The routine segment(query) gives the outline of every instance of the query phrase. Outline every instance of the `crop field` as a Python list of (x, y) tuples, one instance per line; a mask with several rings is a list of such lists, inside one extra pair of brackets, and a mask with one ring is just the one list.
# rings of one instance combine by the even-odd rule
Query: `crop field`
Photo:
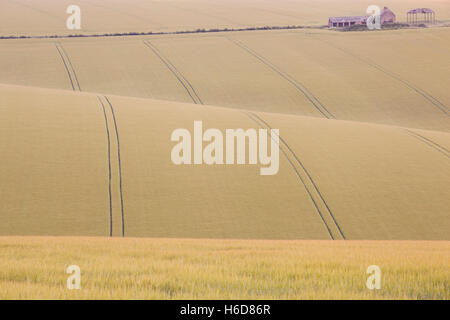
[[(399, 126), (449, 132), (448, 109), (450, 98), (445, 79), (450, 71), (450, 64), (446, 54), (450, 41), (450, 32), (446, 28), (433, 30), (397, 30), (385, 35), (371, 34), (364, 36), (358, 33), (347, 34), (318, 31), (313, 33), (306, 31), (265, 31), (195, 35), (85, 39), (6, 40), (0, 50), (0, 83), (53, 88), (212, 105), (249, 110), (293, 114), (334, 119), (378, 123)], [(431, 59), (420, 63), (412, 63), (427, 54)], [(424, 43), (423, 47), (417, 50), (417, 42)]]
[[(154, 239), (132, 239), (24, 237), (0, 238), (2, 257), (0, 264), (0, 299), (232, 299), (449, 299), (450, 276), (448, 266), (450, 259), (449, 242), (399, 241), (266, 241), (218, 240)], [(365, 288), (367, 266), (378, 264), (382, 270), (382, 289), (371, 291)], [(65, 286), (67, 278), (66, 269), (72, 263), (81, 267), (81, 290), (67, 290)]]
[[(368, 32), (339, 32), (322, 27), (331, 15), (363, 15), (367, 4), (361, 0), (276, 0), (182, 0), (160, 1), (81, 0), (83, 30), (67, 30), (65, 9), (72, 1), (3, 0), (0, 4), (0, 36), (25, 36), (29, 38), (0, 38), (0, 298), (121, 298), (215, 299), (220, 298), (351, 299), (449, 299), (450, 225), (450, 28), (443, 25)], [(176, 165), (171, 158), (175, 143), (171, 138), (176, 129), (184, 128), (194, 133), (189, 151), (196, 153), (194, 122), (202, 121), (202, 130), (213, 129), (225, 134), (228, 129), (268, 129), (268, 148), (279, 148), (279, 169), (275, 175), (260, 175), (261, 164)], [(85, 276), (82, 291), (73, 292), (65, 290), (65, 266), (79, 264)], [(379, 265), (383, 271), (383, 290), (371, 291), (364, 287), (368, 265)], [(419, 0), (385, 0), (401, 23), (407, 10), (422, 6)], [(431, 0), (426, 3), (436, 11), (439, 23), (450, 23), (450, 1)], [(213, 31), (209, 29), (266, 27), (298, 26), (292, 29)], [(248, 145), (244, 150), (246, 160), (251, 159)], [(147, 33), (139, 35), (118, 35), (129, 32)], [(204, 29), (209, 32), (176, 33)], [(84, 37), (66, 37), (76, 33)]]
[[(112, 224), (114, 236), (124, 227), (126, 236), (276, 239), (448, 239), (449, 219), (447, 219), (450, 194), (448, 185), (450, 133), (269, 113), (249, 113), (234, 109), (141, 99), (12, 86), (1, 86), (0, 110), (9, 116), (0, 118), (3, 133), (0, 138), (3, 157), (2, 176), (3, 209), (8, 218), (0, 227), (0, 234), (59, 235), (107, 235)], [(211, 128), (245, 128), (273, 126), (280, 129), (282, 138), (279, 174), (271, 176), (259, 176), (257, 166), (175, 166), (166, 155), (170, 155), (172, 144), (167, 143), (173, 128), (190, 128), (198, 118)], [(112, 212), (108, 215), (108, 156), (112, 171)], [(120, 139), (120, 173), (118, 167), (117, 140), (114, 136), (113, 116), (108, 105), (112, 105)], [(110, 136), (108, 141), (102, 106), (106, 106)], [(118, 193), (119, 182), (123, 182), (122, 192)]]

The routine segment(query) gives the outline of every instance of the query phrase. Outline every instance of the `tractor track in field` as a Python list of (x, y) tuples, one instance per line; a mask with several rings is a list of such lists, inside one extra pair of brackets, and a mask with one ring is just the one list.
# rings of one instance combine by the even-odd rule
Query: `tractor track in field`
[[(341, 228), (328, 205), (311, 176), (297, 155), (284, 139), (278, 134), (279, 141), (278, 145), (281, 151), (295, 172), (298, 178), (304, 187), (314, 207), (325, 227), (331, 239), (336, 240), (340, 236), (343, 240), (347, 240)], [(262, 128), (268, 129), (269, 135), (274, 142), (271, 131), (272, 128), (266, 121), (256, 114), (252, 112), (244, 112), (249, 118)], [(334, 235), (320, 207), (320, 201), (326, 210), (339, 234)], [(295, 165), (294, 161), (298, 164), (307, 177), (308, 178), (304, 178)], [(293, 161), (289, 158), (288, 154), (281, 144), (282, 143), (295, 160)], [(308, 179), (313, 187), (313, 191), (308, 187), (306, 179)], [(314, 190), (317, 195), (313, 196)]]
[(75, 89), (72, 77), (68, 68), (67, 64), (63, 55), (60, 49), (57, 44), (58, 43), (54, 43), (55, 46), (58, 52), (63, 63), (67, 74), (69, 78), (70, 83), (73, 91), (75, 91)]
[[(114, 180), (114, 186), (118, 185), (118, 190), (115, 188), (115, 194), (118, 195), (120, 206), (120, 212), (121, 228), (120, 233), (122, 237), (125, 237), (125, 225), (124, 202), (123, 194), (122, 171), (121, 155), (119, 135), (116, 117), (115, 115), (114, 108), (110, 100), (107, 96), (96, 96), (101, 105), (103, 112), (105, 122), (107, 142), (108, 164), (108, 176), (109, 212), (110, 222), (109, 235), (111, 238), (114, 234), (113, 229), (114, 224), (113, 195), (113, 178)], [(117, 163), (115, 163), (117, 175), (113, 175), (112, 165), (113, 159), (112, 153), (114, 149), (113, 150), (112, 143), (117, 143), (117, 149), (113, 152), (117, 152)], [(116, 217), (120, 217), (118, 213)]]
[(104, 98), (107, 102), (110, 108), (113, 120), (117, 145), (118, 160), (119, 180), (119, 184), (120, 202), (121, 208), (122, 230), (122, 237), (126, 236), (125, 235), (125, 222), (124, 207), (123, 192), (122, 171), (121, 155), (120, 144), (119, 134), (118, 129), (117, 122), (113, 106), (107, 96), (104, 96)]
[(106, 113), (105, 105), (104, 104), (100, 96), (97, 96), (98, 99), (102, 107), (104, 116), (106, 129), (107, 143), (108, 160), (109, 178), (109, 203), (110, 221), (110, 225), (109, 236), (112, 237), (113, 233), (113, 221), (112, 200), (112, 178), (111, 157), (111, 146), (110, 135), (108, 119)]
[(328, 41), (321, 39), (317, 39), (323, 42), (332, 47), (339, 50), (352, 57), (366, 64), (384, 74), (398, 81), (421, 96), (430, 103), (438, 110), (449, 116), (449, 107), (447, 106), (432, 95), (426, 91), (404, 79), (399, 75), (366, 58), (363, 58), (356, 54), (346, 49), (340, 47)]
[(187, 80), (184, 76), (169, 59), (164, 56), (157, 47), (148, 40), (143, 40), (144, 45), (151, 49), (154, 54), (160, 59), (169, 70), (176, 78), (186, 91), (192, 100), (196, 104), (204, 104), (202, 100), (199, 96), (189, 80)]
[[(314, 187), (315, 190), (324, 204), (329, 214), (343, 239), (345, 240), (346, 238), (342, 230), (335, 217), (319, 189), (313, 179), (309, 172), (304, 165), (300, 159), (297, 155), (284, 139), (280, 136), (279, 137), (280, 141), (282, 142), (291, 153), (294, 157), (298, 164), (299, 164), (306, 174), (308, 178)], [(272, 129), (272, 128), (266, 121), (256, 114), (253, 115), (257, 118), (263, 123), (270, 129)]]
[(428, 138), (427, 138), (423, 136), (418, 133), (408, 129), (404, 130), (411, 136), (424, 143), (442, 154), (446, 157), (450, 159), (450, 151), (444, 147)]
[(69, 78), (71, 85), (73, 91), (77, 91), (75, 90), (81, 91), (81, 89), (75, 69), (74, 69), (70, 59), (61, 43), (57, 42), (54, 43), (54, 44), (63, 63)]
[(252, 49), (251, 49), (239, 40), (233, 39), (225, 37), (230, 41), (251, 55), (291, 84), (292, 85), (305, 96), (305, 97), (314, 107), (318, 111), (327, 119), (336, 119), (335, 117), (317, 97), (313, 94), (310, 91), (307, 87), (287, 73), (283, 71), (268, 60)]
[(62, 44), (58, 42), (59, 45), (62, 50), (62, 51), (67, 59), (68, 62), (74, 76), (75, 81), (79, 91), (82, 91), (80, 86), (77, 74), (73, 66), (70, 58)]

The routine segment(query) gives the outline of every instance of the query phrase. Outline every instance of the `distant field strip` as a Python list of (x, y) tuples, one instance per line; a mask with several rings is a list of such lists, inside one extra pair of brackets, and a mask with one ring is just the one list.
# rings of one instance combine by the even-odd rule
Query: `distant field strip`
[[(294, 170), (299, 179), (302, 183), (317, 212), (328, 232), (332, 240), (336, 240), (340, 237), (345, 240), (346, 238), (329, 207), (311, 176), (298, 157), (292, 149), (280, 135), (279, 139), (283, 145), (287, 148), (288, 152), (293, 156), (294, 160), (291, 160), (288, 154), (280, 144), (279, 146), (281, 151)], [(261, 127), (269, 130), (271, 138), (273, 139), (270, 132), (271, 126), (259, 116), (252, 112), (247, 112), (246, 115)], [(327, 211), (333, 222), (331, 222), (329, 218), (325, 217), (321, 210)], [(301, 170), (307, 178), (302, 177)], [(307, 181), (308, 178), (309, 183)]]
[(99, 8), (108, 10), (108, 11), (127, 16), (131, 17), (131, 18), (146, 22), (147, 23), (151, 22), (151, 24), (158, 25), (160, 25), (152, 21), (150, 21), (148, 17), (144, 17), (127, 12), (126, 11), (115, 8), (111, 5), (101, 5), (97, 3), (93, 3), (92, 1), (87, 1), (77, 0), (83, 2), (84, 2), (89, 5), (92, 6)]
[(397, 74), (366, 58), (363, 58), (348, 50), (331, 43), (328, 41), (321, 39), (319, 40), (349, 55), (366, 64), (388, 76), (402, 83), (406, 86), (420, 95), (430, 103), (436, 108), (448, 116), (449, 114), (449, 108), (429, 93), (406, 80), (401, 77)]
[(450, 158), (450, 151), (444, 147), (437, 143), (411, 130), (407, 129), (405, 129), (410, 135), (421, 141), (429, 146), (442, 154), (448, 158)]
[[(212, 1), (200, 0), (131, 0), (127, 1), (111, 0), (81, 0), (72, 2), (67, 0), (2, 0), (0, 12), (0, 34), (14, 37), (29, 36), (41, 36), (50, 37), (54, 35), (66, 36), (73, 35), (89, 36), (90, 34), (120, 36), (143, 31), (156, 33), (182, 32), (186, 30), (201, 32), (216, 32), (220, 28), (237, 31), (246, 27), (250, 30), (264, 30), (276, 26), (307, 28), (328, 28), (327, 22), (330, 15), (360, 15), (367, 6), (367, 2), (360, 0), (323, 0), (312, 4), (307, 0), (239, 0), (216, 0)], [(401, 24), (405, 18), (402, 13), (416, 6), (421, 6), (419, 0), (387, 0), (382, 3), (396, 13)], [(70, 30), (64, 27), (68, 16), (65, 11), (69, 4), (77, 4), (82, 10), (82, 28), (78, 30)], [(429, 0), (425, 2), (436, 11), (439, 19), (439, 25), (447, 25), (450, 13), (447, 0)]]
[(272, 14), (284, 17), (292, 18), (296, 19), (300, 19), (300, 16), (286, 13), (284, 12), (278, 12), (273, 10), (265, 9), (259, 7), (255, 7), (251, 9), (257, 10), (262, 12), (266, 12)]
[(143, 43), (153, 51), (153, 52), (166, 66), (177, 79), (184, 88), (192, 100), (196, 104), (203, 104), (203, 102), (192, 85), (176, 67), (170, 60), (163, 56), (159, 49), (148, 40), (144, 40)]
[(318, 98), (314, 95), (301, 83), (288, 74), (281, 70), (275, 65), (247, 46), (240, 41), (235, 39), (227, 38), (229, 40), (250, 54), (256, 58), (279, 75), (290, 83), (303, 94), (314, 107), (325, 117), (329, 119), (335, 119), (334, 115), (322, 104)]
[(11, 3), (13, 3), (20, 6), (25, 7), (36, 12), (40, 12), (39, 13), (56, 19), (60, 21), (62, 21), (64, 20), (63, 16), (59, 16), (52, 13), (48, 11), (40, 9), (34, 6), (27, 4), (24, 3), (20, 1), (14, 0), (6, 0), (9, 1)]
[(54, 44), (62, 60), (70, 81), (72, 89), (76, 92), (76, 90), (81, 91), (81, 88), (79, 83), (78, 78), (68, 55), (61, 43), (57, 42), (54, 43)]
[(228, 23), (234, 24), (237, 22), (232, 20), (225, 17), (214, 14), (210, 12), (205, 12), (189, 6), (187, 7), (182, 7), (169, 2), (164, 2), (164, 5), (168, 6), (185, 11), (189, 11), (196, 14), (203, 16), (210, 17), (212, 17), (218, 20), (222, 20), (223, 22)]

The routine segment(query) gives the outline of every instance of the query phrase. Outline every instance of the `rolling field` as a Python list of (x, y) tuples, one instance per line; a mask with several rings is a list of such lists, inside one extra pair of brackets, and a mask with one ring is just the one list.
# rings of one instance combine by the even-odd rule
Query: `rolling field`
[[(334, 241), (252, 241), (226, 240), (144, 239), (131, 239), (24, 237), (0, 238), (0, 246), (3, 257), (0, 261), (0, 299), (229, 299), (449, 299), (450, 276), (448, 266), (450, 259), (449, 242), (403, 241), (354, 241), (350, 242)], [(367, 266), (377, 264), (382, 270), (381, 289), (371, 291), (366, 288)], [(81, 290), (66, 290), (67, 276), (65, 270), (72, 263), (81, 267)]]
[[(297, 31), (264, 31), (181, 36), (128, 37), (124, 38), (37, 40), (6, 40), (0, 50), (0, 83), (53, 88), (212, 105), (249, 110), (293, 114), (334, 119), (377, 123), (422, 129), (450, 132), (450, 125), (448, 119), (450, 98), (447, 82), (450, 64), (446, 54), (450, 45), (450, 31), (446, 28), (429, 30), (402, 30), (378, 33), (341, 33)], [(418, 42), (424, 43), (423, 48), (416, 50)], [(420, 60), (421, 56), (430, 57), (425, 61)], [(376, 48), (368, 52), (366, 48)]]
[[(448, 188), (450, 133), (271, 113), (256, 113), (226, 108), (144, 99), (12, 86), (1, 86), (0, 111), (8, 117), (1, 117), (0, 152), (4, 155), (1, 170), (2, 212), (7, 218), (0, 226), (0, 235), (79, 235), (116, 236), (121, 235), (146, 237), (285, 239), (410, 239), (448, 240), (449, 221), (448, 214), (450, 192)], [(205, 128), (279, 128), (281, 136), (280, 169), (276, 176), (259, 176), (259, 166), (176, 166), (170, 159), (171, 148), (176, 144), (169, 142), (173, 128), (192, 128), (194, 120), (202, 120)], [(108, 166), (111, 166), (111, 205), (108, 204)]]
[[(0, 299), (70, 298), (203, 299), (449, 299), (450, 289), (450, 89), (450, 27), (441, 27), (360, 32), (339, 32), (318, 28), (332, 15), (363, 15), (368, 4), (361, 0), (278, 0), (219, 0), (159, 1), (81, 0), (83, 27), (80, 32), (65, 29), (66, 8), (72, 1), (3, 0), (0, 4), (0, 36), (34, 36), (30, 39), (0, 39)], [(279, 170), (276, 175), (260, 176), (260, 165), (175, 165), (171, 159), (173, 130), (184, 127), (193, 133), (194, 121), (203, 121), (203, 130), (214, 127), (224, 133), (229, 129), (279, 129)], [(312, 28), (149, 35), (48, 38), (52, 35), (180, 31), (219, 28), (239, 28), (290, 25)], [(84, 289), (77, 291), (66, 290), (64, 269), (71, 264), (81, 265)], [(365, 286), (367, 266), (379, 265), (383, 272), (383, 289), (370, 291)], [(420, 0), (386, 0), (383, 4), (394, 10), (400, 22), (408, 9), (424, 6)], [(436, 10), (439, 21), (450, 21), (450, 2), (442, 0), (429, 0), (426, 4)]]

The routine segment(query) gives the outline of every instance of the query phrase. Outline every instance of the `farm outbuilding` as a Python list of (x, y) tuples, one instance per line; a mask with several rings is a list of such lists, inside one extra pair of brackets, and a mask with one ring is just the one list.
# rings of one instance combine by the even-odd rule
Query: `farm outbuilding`
[(413, 9), (407, 12), (407, 22), (411, 24), (428, 23), (430, 23), (434, 24), (435, 22), (435, 13), (432, 9), (426, 8), (416, 8), (418, 9)]
[[(363, 25), (367, 24), (367, 20), (370, 16), (346, 16), (344, 17), (330, 17), (329, 19), (328, 26), (331, 28), (343, 28), (355, 25)], [(381, 24), (390, 23), (394, 23), (396, 20), (396, 16), (388, 7), (384, 7), (380, 14), (380, 20)]]
[(380, 14), (381, 18), (381, 24), (390, 23), (395, 23), (396, 21), (396, 16), (388, 7), (384, 7)]
[(332, 28), (342, 28), (350, 26), (357, 24), (359, 25), (364, 24), (366, 24), (367, 18), (369, 17), (365, 16), (350, 16), (346, 17), (330, 17), (329, 20), (329, 27)]

